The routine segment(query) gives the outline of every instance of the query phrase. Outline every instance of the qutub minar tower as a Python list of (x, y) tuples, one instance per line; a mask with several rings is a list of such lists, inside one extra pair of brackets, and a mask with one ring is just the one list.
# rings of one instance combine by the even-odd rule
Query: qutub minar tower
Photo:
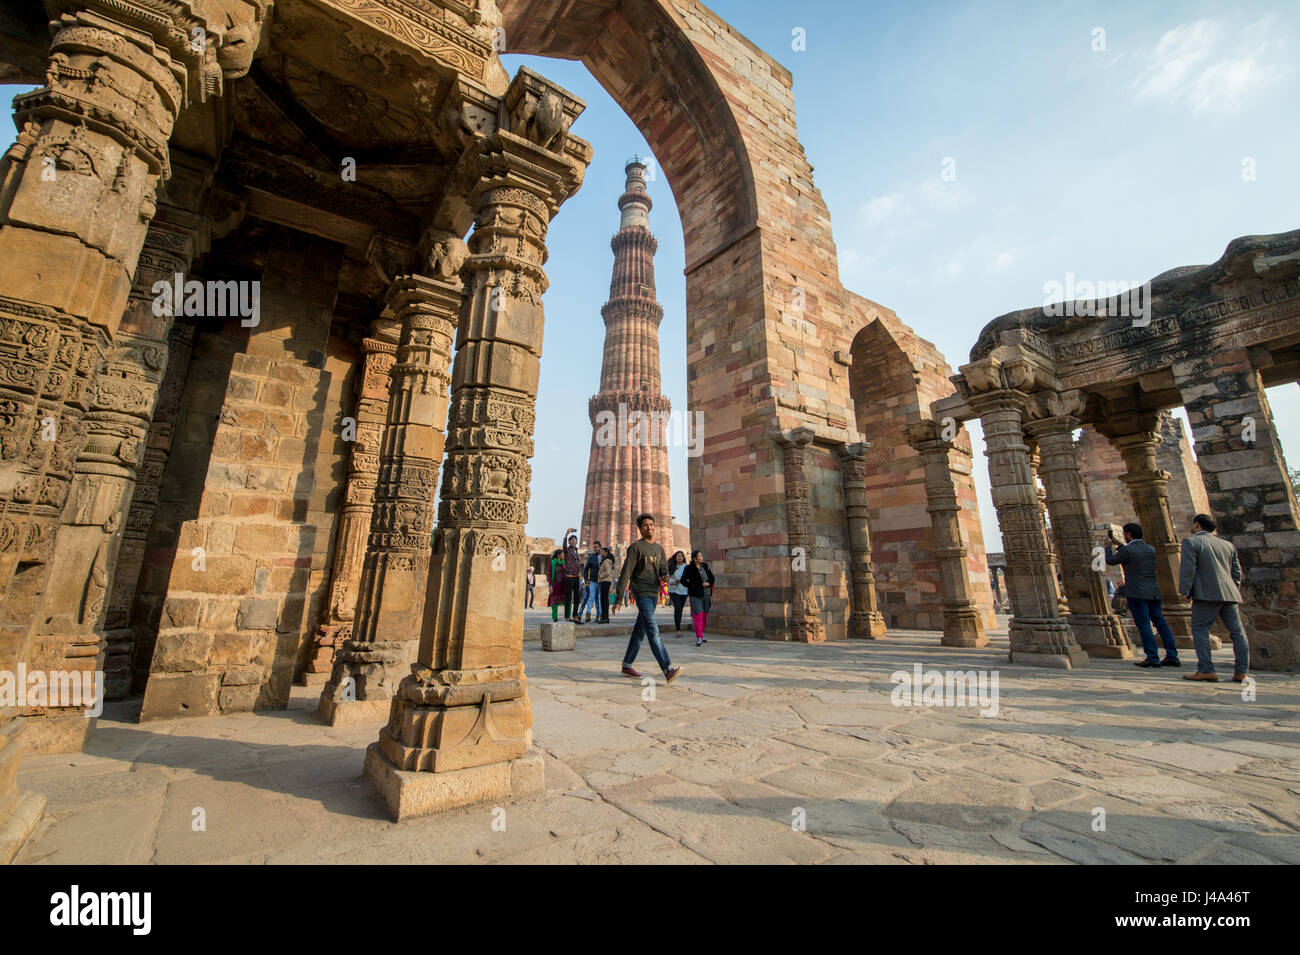
[[(657, 302), (653, 260), (658, 243), (649, 230), (648, 215), (653, 203), (646, 192), (647, 165), (636, 159), (626, 165), (626, 187), (618, 202), (621, 215), (620, 229), (610, 242), (615, 256), (609, 301), (601, 308), (606, 328), (599, 393), (588, 401), (593, 430), (581, 531), (581, 541), (599, 541), (608, 546), (625, 545), (639, 538), (634, 519), (643, 512), (655, 517), (657, 539), (672, 554), (672, 522), (667, 453), (661, 429), (652, 435), (648, 421), (638, 429), (636, 411), (647, 417), (658, 412), (666, 422), (671, 403), (661, 392), (658, 332), (664, 309)], [(612, 429), (597, 427), (602, 411), (615, 417), (617, 440), (607, 440)]]

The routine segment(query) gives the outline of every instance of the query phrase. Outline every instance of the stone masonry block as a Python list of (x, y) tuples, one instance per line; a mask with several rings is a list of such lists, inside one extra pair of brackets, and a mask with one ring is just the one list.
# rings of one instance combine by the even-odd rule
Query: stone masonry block
[(567, 651), (576, 649), (576, 631), (573, 622), (543, 622), (540, 627), (542, 649), (548, 651)]
[(213, 641), (213, 634), (193, 629), (192, 631), (165, 631), (159, 633), (155, 648), (152, 670), (163, 672), (192, 672), (201, 670), (206, 666)]

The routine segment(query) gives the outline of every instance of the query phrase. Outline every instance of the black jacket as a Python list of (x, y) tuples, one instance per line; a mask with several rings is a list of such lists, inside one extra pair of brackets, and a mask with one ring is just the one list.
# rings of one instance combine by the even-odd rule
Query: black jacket
[[(693, 597), (702, 598), (707, 594), (711, 594), (715, 578), (707, 562), (702, 565), (704, 574), (694, 563), (688, 564), (682, 575), (681, 580), (682, 585), (686, 587), (689, 595)], [(704, 576), (707, 575), (707, 584)]]

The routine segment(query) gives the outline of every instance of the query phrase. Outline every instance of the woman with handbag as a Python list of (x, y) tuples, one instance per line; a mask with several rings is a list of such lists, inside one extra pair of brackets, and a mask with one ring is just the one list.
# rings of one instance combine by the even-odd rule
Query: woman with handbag
[(709, 566), (704, 560), (700, 549), (692, 552), (691, 562), (682, 573), (681, 582), (688, 592), (691, 608), (691, 617), (697, 640), (697, 648), (708, 641), (703, 635), (711, 605), (711, 599), (715, 578)]

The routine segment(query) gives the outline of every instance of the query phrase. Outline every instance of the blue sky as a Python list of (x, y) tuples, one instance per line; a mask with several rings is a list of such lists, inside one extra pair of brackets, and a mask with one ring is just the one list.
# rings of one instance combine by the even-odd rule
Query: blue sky
[[(1300, 98), (1294, 5), (1279, 2), (991, 3), (862, 4), (829, 0), (713, 0), (711, 8), (794, 73), (799, 133), (830, 211), (845, 286), (889, 307), (943, 352), (954, 369), (964, 363), (982, 326), (1005, 311), (1042, 303), (1044, 283), (1078, 278), (1141, 281), (1172, 267), (1214, 261), (1233, 237), (1300, 228)], [(573, 130), (593, 143), (596, 152), (583, 189), (563, 209), (550, 230), (549, 290), (528, 533), (553, 537), (579, 522), (589, 443), (587, 400), (598, 388), (603, 328), (599, 310), (606, 299), (625, 160), (649, 150), (639, 132), (579, 63), (509, 56), (508, 71), (527, 63), (584, 99), (588, 108)], [(650, 185), (659, 295), (666, 314), (660, 331), (664, 390), (676, 408), (686, 408), (684, 285), (681, 228), (668, 184), (660, 177)], [(1284, 448), (1300, 449), (1300, 389), (1293, 384), (1270, 392)], [(975, 472), (989, 549), (1000, 547), (977, 424)], [(686, 524), (685, 450), (672, 447), (670, 461), (675, 516)], [(795, 28), (804, 30), (806, 50), (791, 48)], [(955, 181), (941, 178), (945, 158), (953, 160)], [(1254, 181), (1242, 180), (1246, 161), (1254, 166)]]

